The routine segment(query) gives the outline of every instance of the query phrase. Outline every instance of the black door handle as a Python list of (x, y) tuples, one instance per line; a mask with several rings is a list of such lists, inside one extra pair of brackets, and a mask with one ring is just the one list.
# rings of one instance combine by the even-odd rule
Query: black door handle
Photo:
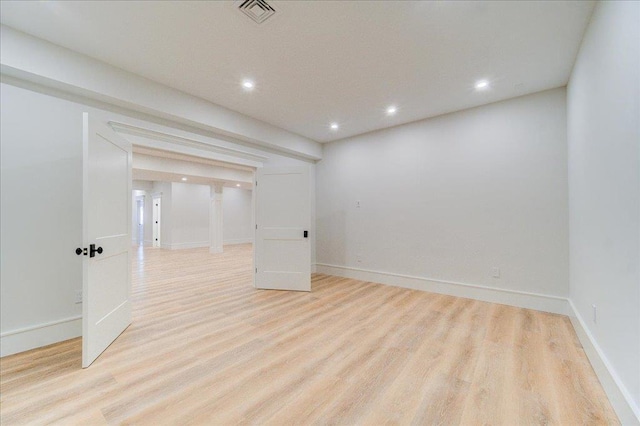
[(304, 232), (304, 238), (308, 238), (308, 232), (306, 229)]
[(91, 244), (90, 247), (90, 256), (91, 258), (95, 257), (95, 253), (102, 254), (103, 252), (103, 251), (102, 247), (95, 248), (95, 244)]

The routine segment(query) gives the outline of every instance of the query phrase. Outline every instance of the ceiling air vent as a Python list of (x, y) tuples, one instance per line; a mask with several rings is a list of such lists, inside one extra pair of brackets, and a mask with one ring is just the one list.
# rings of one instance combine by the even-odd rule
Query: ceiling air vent
[(246, 15), (254, 21), (259, 24), (263, 22), (269, 18), (275, 13), (275, 9), (271, 6), (264, 0), (245, 0), (240, 4), (239, 9)]

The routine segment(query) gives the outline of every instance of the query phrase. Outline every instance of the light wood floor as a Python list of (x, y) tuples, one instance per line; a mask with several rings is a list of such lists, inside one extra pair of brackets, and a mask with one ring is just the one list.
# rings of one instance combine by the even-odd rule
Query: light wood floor
[(226, 246), (224, 255), (210, 255), (206, 249), (171, 251), (152, 249), (137, 252), (133, 289), (134, 323), (89, 369), (81, 370), (81, 340), (77, 339), (1, 359), (0, 412), (2, 424), (238, 424), (491, 424), (502, 425), (533, 424), (583, 425), (619, 423), (566, 317), (511, 307), (316, 274), (313, 278), (313, 293), (262, 291), (251, 288), (251, 245)]

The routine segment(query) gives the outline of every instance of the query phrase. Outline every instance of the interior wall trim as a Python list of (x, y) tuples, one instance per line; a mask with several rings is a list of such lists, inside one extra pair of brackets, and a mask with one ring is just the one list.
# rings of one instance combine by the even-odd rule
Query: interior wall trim
[(267, 161), (268, 157), (262, 155), (220, 145), (209, 141), (205, 142), (168, 133), (149, 129), (133, 125), (115, 121), (109, 121), (108, 123), (116, 132), (168, 142), (179, 145), (200, 149), (234, 157), (238, 157), (259, 162)]
[(586, 325), (586, 323), (570, 299), (569, 303), (571, 311), (569, 316), (577, 335), (592, 366), (619, 419), (623, 425), (640, 425), (640, 408), (633, 401), (631, 394), (626, 388), (613, 367), (593, 336)]
[(471, 284), (440, 280), (428, 278), (342, 266), (320, 263), (316, 263), (316, 269), (318, 273), (333, 275), (406, 288), (473, 299), (487, 302), (504, 304), (512, 306), (531, 309), (558, 314), (568, 315), (570, 311), (568, 299), (557, 296), (503, 289)]
[(171, 250), (182, 249), (201, 248), (210, 246), (210, 242), (208, 241), (201, 241), (199, 242), (194, 242), (174, 243), (170, 244), (170, 248)]
[(253, 238), (249, 237), (246, 238), (234, 239), (223, 240), (223, 245), (230, 245), (241, 244), (254, 243)]
[(82, 315), (75, 316), (54, 321), (47, 322), (5, 332), (0, 335), (0, 357), (6, 356), (70, 339), (82, 336)]

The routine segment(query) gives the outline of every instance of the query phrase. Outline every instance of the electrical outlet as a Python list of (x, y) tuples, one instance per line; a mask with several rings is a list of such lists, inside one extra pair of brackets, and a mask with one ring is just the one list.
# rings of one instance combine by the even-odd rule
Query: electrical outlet
[(492, 267), (491, 270), (492, 277), (496, 278), (500, 278), (500, 269), (497, 267)]
[(592, 306), (593, 312), (593, 322), (596, 323), (597, 323), (597, 307), (594, 303)]
[(360, 200), (356, 200), (355, 204), (356, 208), (360, 208), (361, 207), (361, 203)]
[(357, 263), (362, 263), (362, 256), (360, 255), (356, 255), (356, 259)]
[(83, 299), (82, 290), (78, 291), (76, 291), (75, 296), (75, 303), (78, 304), (82, 303)]

